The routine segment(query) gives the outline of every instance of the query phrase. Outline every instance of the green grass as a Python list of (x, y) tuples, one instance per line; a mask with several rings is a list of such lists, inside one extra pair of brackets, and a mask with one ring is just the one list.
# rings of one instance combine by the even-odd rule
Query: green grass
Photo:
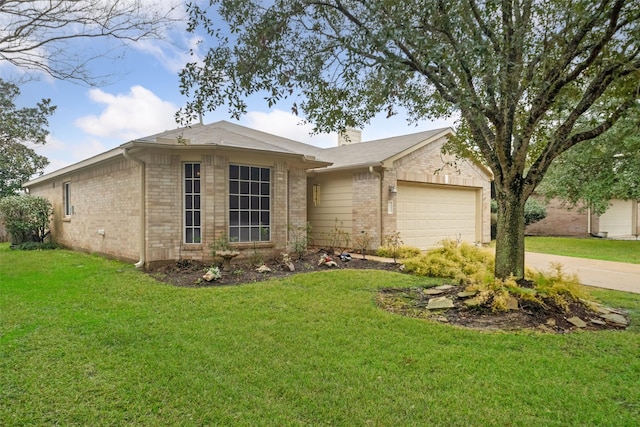
[(636, 241), (609, 240), (605, 239), (587, 238), (538, 237), (530, 237), (525, 237), (525, 250), (532, 252), (602, 260), (640, 264), (640, 240)]
[(12, 251), (0, 244), (0, 426), (47, 425), (194, 425), (292, 426), (305, 425), (427, 425), (431, 426), (640, 425), (640, 295), (609, 291), (591, 291), (604, 302), (629, 309), (633, 325), (626, 331), (556, 335), (531, 333), (483, 333), (395, 315), (379, 310), (373, 301), (377, 287), (429, 284), (430, 279), (377, 271), (334, 271), (297, 275), (285, 280), (226, 287), (191, 289), (162, 285), (129, 266), (102, 258), (60, 250), (28, 252)]

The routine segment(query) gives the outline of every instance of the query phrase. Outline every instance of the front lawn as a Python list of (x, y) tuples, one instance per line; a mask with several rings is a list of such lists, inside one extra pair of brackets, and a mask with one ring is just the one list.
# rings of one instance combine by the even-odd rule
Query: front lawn
[(431, 284), (433, 280), (380, 271), (333, 271), (296, 275), (284, 280), (210, 288), (180, 288), (162, 284), (122, 263), (61, 250), (42, 252), (15, 252), (0, 244), (0, 425), (279, 425), (428, 425), (432, 426), (493, 425), (640, 425), (640, 295), (600, 290), (591, 291), (604, 303), (629, 310), (632, 324), (626, 331), (566, 334), (510, 333), (485, 333), (394, 315), (377, 308), (373, 300), (379, 287), (403, 287)]
[(532, 252), (575, 257), (640, 264), (640, 240), (615, 240), (592, 238), (573, 238), (529, 236), (525, 238), (525, 250)]

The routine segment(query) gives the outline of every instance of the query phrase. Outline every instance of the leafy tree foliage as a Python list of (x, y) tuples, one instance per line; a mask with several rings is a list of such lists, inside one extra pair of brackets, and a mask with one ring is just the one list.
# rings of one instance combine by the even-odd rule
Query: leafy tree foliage
[(462, 119), (457, 138), (448, 149), (465, 156), (476, 156), (494, 172), (498, 212), (495, 274), (499, 277), (524, 276), (524, 205), (558, 155), (578, 144), (604, 134), (638, 102), (640, 75), (640, 10), (636, 0), (419, 0), (410, 1), (212, 0), (208, 9), (190, 3), (190, 31), (205, 31), (209, 50), (203, 61), (188, 64), (181, 74), (181, 91), (193, 98), (180, 115), (180, 120), (190, 121), (202, 112), (226, 105), (236, 117), (247, 110), (246, 97), (262, 93), (269, 106), (290, 98), (292, 111), (302, 113), (320, 132), (361, 126), (381, 110), (391, 115), (403, 107), (411, 122), (457, 113)]
[(549, 198), (558, 197), (573, 207), (577, 205), (588, 206), (597, 214), (602, 214), (607, 210), (611, 199), (640, 200), (640, 111), (636, 110), (633, 115), (624, 120), (620, 120), (610, 131), (600, 137), (574, 147), (564, 153), (555, 161), (539, 187), (538, 191)]
[(15, 101), (21, 93), (16, 85), (0, 80), (0, 198), (14, 194), (20, 189), (23, 182), (25, 182), (35, 174), (42, 173), (49, 162), (46, 158), (38, 154), (25, 144), (44, 144), (47, 134), (48, 116), (54, 112), (55, 106), (50, 105), (50, 100), (45, 99), (38, 103), (36, 107), (24, 108), (16, 108)]
[[(168, 26), (176, 20), (172, 16), (177, 7), (174, 1), (155, 4), (141, 0), (57, 0), (53, 1), (31, 0), (0, 0), (0, 61), (6, 61), (24, 70), (37, 70), (42, 71), (57, 79), (93, 83), (96, 76), (88, 69), (88, 65), (109, 52), (85, 49), (77, 50), (69, 49), (69, 41), (76, 39), (109, 39), (124, 44), (141, 40), (161, 37)], [(112, 45), (106, 49), (116, 51), (118, 46)]]
[(42, 242), (49, 234), (50, 219), (53, 214), (53, 209), (51, 203), (46, 199), (42, 197), (36, 197), (25, 195), (14, 195), (0, 199), (0, 213), (7, 229), (11, 235), (13, 244), (20, 244), (26, 242)]

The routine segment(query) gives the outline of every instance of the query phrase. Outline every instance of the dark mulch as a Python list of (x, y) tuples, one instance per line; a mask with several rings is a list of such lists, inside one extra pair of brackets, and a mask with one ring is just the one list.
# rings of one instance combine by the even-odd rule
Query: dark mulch
[[(491, 330), (534, 330), (553, 333), (565, 333), (577, 330), (585, 330), (592, 331), (625, 329), (627, 327), (601, 318), (600, 313), (580, 302), (570, 302), (568, 309), (564, 309), (556, 304), (554, 300), (548, 298), (544, 300), (544, 306), (534, 304), (528, 301), (519, 300), (517, 309), (505, 312), (499, 312), (495, 313), (485, 307), (469, 307), (463, 302), (467, 299), (457, 295), (465, 290), (463, 286), (453, 284), (451, 288), (436, 296), (425, 294), (422, 288), (388, 288), (380, 290), (376, 298), (378, 306), (388, 311), (410, 317), (429, 319), (444, 323), (476, 329)], [(429, 299), (434, 297), (447, 297), (453, 301), (454, 308), (438, 310), (426, 309)], [(567, 320), (576, 317), (587, 323), (585, 327), (578, 328)], [(629, 318), (624, 311), (620, 310), (612, 310), (618, 314), (623, 315), (628, 322)]]
[(350, 261), (342, 261), (337, 257), (333, 258), (338, 266), (328, 267), (324, 265), (317, 265), (322, 253), (314, 251), (307, 254), (303, 257), (291, 261), (294, 266), (293, 272), (280, 260), (271, 260), (264, 263), (272, 271), (268, 273), (260, 273), (256, 271), (255, 267), (242, 262), (232, 262), (231, 271), (223, 273), (220, 279), (208, 282), (201, 279), (211, 265), (202, 263), (197, 261), (185, 260), (155, 268), (148, 271), (157, 280), (181, 287), (206, 287), (232, 285), (257, 282), (277, 278), (282, 278), (301, 273), (334, 269), (360, 269), (394, 271), (401, 271), (401, 264), (379, 262), (364, 258), (359, 255), (354, 256)]
[[(593, 331), (616, 329), (625, 329), (625, 326), (606, 321), (601, 324), (602, 319), (598, 313), (581, 303), (571, 303), (568, 312), (557, 306), (552, 300), (545, 301), (545, 308), (520, 300), (518, 309), (502, 313), (493, 313), (485, 309), (471, 308), (464, 304), (464, 299), (456, 296), (464, 290), (464, 286), (453, 284), (451, 288), (436, 296), (451, 298), (454, 302), (454, 307), (449, 309), (433, 311), (426, 308), (429, 299), (434, 296), (425, 294), (421, 288), (388, 288), (380, 290), (375, 299), (380, 308), (400, 315), (431, 320), (469, 328), (485, 330), (536, 330), (554, 333), (564, 333), (579, 330), (566, 319), (578, 317), (586, 322), (588, 326), (579, 329)], [(223, 272), (222, 278), (211, 282), (203, 281), (203, 275), (210, 266), (196, 261), (183, 260), (147, 271), (156, 279), (175, 286), (186, 287), (210, 287), (236, 285), (286, 277), (306, 272), (325, 271), (331, 268), (318, 264), (321, 254), (313, 251), (300, 259), (291, 260), (294, 266), (293, 272), (280, 260), (272, 260), (265, 263), (272, 271), (268, 273), (260, 273), (252, 266), (239, 262), (232, 263), (231, 272)], [(402, 272), (401, 264), (374, 261), (357, 255), (349, 261), (342, 261), (336, 257), (337, 266), (331, 269), (360, 269), (393, 271)], [(531, 287), (531, 283), (521, 282), (520, 286)], [(595, 319), (597, 324), (590, 320)], [(622, 311), (617, 312), (624, 315)]]

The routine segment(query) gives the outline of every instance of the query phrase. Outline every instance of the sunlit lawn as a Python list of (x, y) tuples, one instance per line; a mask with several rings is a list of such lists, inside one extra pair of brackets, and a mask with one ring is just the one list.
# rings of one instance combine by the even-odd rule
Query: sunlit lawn
[(44, 425), (287, 425), (464, 426), (640, 425), (640, 296), (612, 291), (593, 291), (603, 302), (629, 310), (633, 325), (626, 331), (559, 335), (532, 333), (483, 333), (394, 315), (378, 309), (373, 301), (378, 287), (427, 285), (435, 282), (395, 273), (368, 271), (338, 271), (297, 275), (285, 280), (226, 287), (191, 289), (162, 285), (125, 264), (67, 251), (17, 252), (0, 245), (0, 426)]
[(584, 258), (640, 264), (640, 240), (616, 240), (592, 238), (573, 238), (551, 237), (534, 237), (530, 236), (525, 238), (525, 251)]

